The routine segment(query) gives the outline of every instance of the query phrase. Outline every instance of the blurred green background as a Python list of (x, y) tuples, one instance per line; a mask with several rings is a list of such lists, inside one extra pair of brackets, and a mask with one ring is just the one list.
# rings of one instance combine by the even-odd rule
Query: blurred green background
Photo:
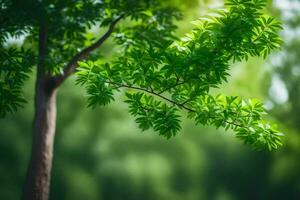
[[(282, 35), (284, 42), (281, 51), (275, 52), (267, 61), (255, 58), (246, 63), (235, 64), (231, 70), (231, 78), (221, 91), (227, 94), (239, 95), (245, 98), (258, 98), (263, 101), (271, 116), (285, 134), (284, 146), (275, 152), (256, 152), (236, 139), (232, 133), (208, 127), (197, 126), (191, 121), (183, 119), (183, 128), (180, 134), (174, 138), (167, 140), (150, 131), (141, 132), (128, 112), (126, 105), (122, 103), (124, 97), (119, 93), (116, 102), (106, 107), (93, 110), (86, 108), (86, 101), (84, 89), (74, 85), (75, 76), (68, 80), (59, 91), (57, 129), (55, 143), (55, 152), (51, 183), (51, 200), (189, 200), (300, 200), (300, 34), (300, 0), (275, 0), (270, 2), (267, 10), (282, 20), (284, 25)], [(0, 120), (0, 200), (19, 199), (29, 157), (31, 142), (31, 126), (33, 115), (34, 72), (25, 87), (25, 95), (29, 103), (17, 113)], [(178, 23), (178, 34), (182, 35), (191, 29), (190, 21), (212, 10), (223, 6), (223, 2), (215, 0), (177, 0), (173, 3), (181, 5), (185, 16), (184, 20)], [(114, 44), (110, 41), (101, 49), (102, 55), (108, 55)]]

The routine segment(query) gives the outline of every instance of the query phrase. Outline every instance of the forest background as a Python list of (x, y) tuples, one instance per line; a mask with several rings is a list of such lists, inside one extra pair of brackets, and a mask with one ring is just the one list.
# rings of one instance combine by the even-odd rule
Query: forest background
[[(190, 120), (185, 119), (180, 134), (168, 140), (151, 131), (141, 132), (128, 112), (123, 96), (119, 96), (117, 101), (104, 108), (86, 109), (86, 101), (84, 87), (74, 86), (75, 76), (66, 82), (58, 96), (58, 116), (50, 199), (61, 200), (102, 200), (168, 200), (251, 200), (276, 199), (300, 200), (300, 42), (300, 0), (275, 0), (269, 2), (268, 8), (265, 12), (271, 13), (283, 21), (284, 29), (281, 34), (284, 41), (281, 50), (273, 53), (268, 60), (253, 58), (246, 63), (238, 63), (231, 70), (231, 79), (219, 90), (229, 95), (237, 95), (247, 98), (257, 98), (262, 100), (274, 120), (285, 134), (284, 147), (272, 152), (258, 152), (243, 144), (230, 132), (207, 127), (197, 126)], [(30, 103), (15, 114), (11, 114), (4, 119), (0, 119), (0, 199), (19, 199), (29, 157), (31, 137), (31, 126), (34, 106)], [(185, 17), (178, 24), (178, 35), (183, 35), (192, 28), (191, 21), (205, 15), (212, 10), (223, 7), (223, 2), (216, 0), (175, 0), (174, 3), (180, 5)], [(34, 73), (26, 83), (24, 95), (29, 102), (33, 102)], [(112, 49), (117, 48), (112, 41), (108, 41), (99, 51), (104, 58), (109, 58)], [(20, 45), (22, 38), (10, 41), (8, 45)], [(95, 34), (101, 34), (101, 30), (93, 30)]]

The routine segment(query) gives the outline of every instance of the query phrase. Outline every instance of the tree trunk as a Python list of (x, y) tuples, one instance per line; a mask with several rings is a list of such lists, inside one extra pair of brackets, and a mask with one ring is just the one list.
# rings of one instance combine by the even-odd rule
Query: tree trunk
[(52, 84), (42, 75), (38, 75), (36, 85), (35, 108), (35, 113), (33, 127), (31, 158), (27, 173), (27, 176), (23, 188), (22, 200), (47, 200), (49, 195), (49, 191), (51, 170), (53, 154), (53, 148), (55, 132), (56, 118), (56, 89), (52, 87), (48, 87)]
[(56, 88), (51, 77), (48, 76), (45, 68), (47, 52), (47, 47), (48, 33), (46, 19), (44, 16), (41, 21), (39, 33), (39, 50), (36, 80), (35, 91), (35, 97), (33, 130), (32, 141), (31, 156), (26, 178), (24, 183), (22, 197), (23, 200), (48, 200), (53, 153), (53, 149), (56, 121)]

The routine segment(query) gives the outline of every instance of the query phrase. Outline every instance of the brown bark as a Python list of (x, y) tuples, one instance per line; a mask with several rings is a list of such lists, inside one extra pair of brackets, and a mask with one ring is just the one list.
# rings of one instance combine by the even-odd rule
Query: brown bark
[(49, 195), (50, 178), (52, 165), (53, 149), (55, 131), (56, 119), (56, 90), (53, 83), (45, 71), (45, 61), (47, 54), (47, 27), (45, 22), (43, 22), (40, 27), (39, 36), (39, 52), (35, 93), (35, 107), (34, 105), (35, 112), (33, 126), (31, 157), (25, 182), (23, 187), (22, 200), (47, 200)]
[(51, 172), (53, 153), (53, 148), (55, 132), (56, 116), (56, 90), (47, 88), (47, 82), (43, 79), (37, 81), (35, 105), (35, 117), (33, 127), (33, 133), (32, 150), (30, 164), (28, 170), (27, 175), (23, 189), (23, 193), (22, 200), (47, 200), (49, 195), (50, 178)]

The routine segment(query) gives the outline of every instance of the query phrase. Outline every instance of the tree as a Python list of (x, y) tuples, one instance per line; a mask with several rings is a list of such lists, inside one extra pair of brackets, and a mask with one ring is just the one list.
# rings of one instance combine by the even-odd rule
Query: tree
[[(33, 66), (37, 65), (35, 96), (35, 110), (31, 159), (23, 190), (23, 199), (48, 199), (50, 174), (51, 170), (56, 118), (56, 94), (58, 89), (67, 78), (75, 73), (77, 74), (77, 83), (86, 87), (89, 96), (88, 103), (89, 107), (104, 106), (114, 100), (113, 93), (127, 87), (126, 102), (129, 106), (129, 110), (142, 130), (152, 128), (166, 138), (174, 137), (181, 127), (180, 122), (181, 110), (185, 111), (188, 117), (195, 120), (197, 124), (212, 125), (218, 128), (232, 129), (241, 140), (257, 149), (277, 149), (281, 144), (280, 139), (282, 135), (275, 126), (262, 119), (265, 112), (262, 104), (255, 100), (243, 100), (238, 97), (211, 94), (212, 88), (217, 88), (227, 80), (230, 64), (237, 61), (247, 60), (251, 56), (267, 56), (271, 50), (279, 47), (280, 41), (277, 32), (282, 26), (274, 18), (263, 15), (262, 10), (266, 4), (266, 0), (229, 0), (226, 4), (226, 9), (216, 12), (214, 16), (194, 21), (195, 28), (183, 38), (177, 38), (174, 32), (176, 28), (175, 21), (181, 18), (181, 13), (167, 2), (155, 0), (133, 0), (77, 1), (69, 0), (61, 1), (5, 0), (1, 2), (0, 49), (1, 54), (0, 83), (0, 114), (4, 117), (7, 113), (16, 111), (26, 101), (22, 97), (22, 87)], [(109, 62), (103, 62), (96, 50), (111, 36), (121, 48)], [(7, 41), (12, 37), (26, 36), (26, 42), (22, 48), (7, 47)], [(91, 38), (89, 32), (92, 27), (107, 27), (106, 32), (99, 38)], [(38, 45), (38, 51), (34, 50), (34, 45)], [(117, 26), (122, 20), (127, 22)]]

